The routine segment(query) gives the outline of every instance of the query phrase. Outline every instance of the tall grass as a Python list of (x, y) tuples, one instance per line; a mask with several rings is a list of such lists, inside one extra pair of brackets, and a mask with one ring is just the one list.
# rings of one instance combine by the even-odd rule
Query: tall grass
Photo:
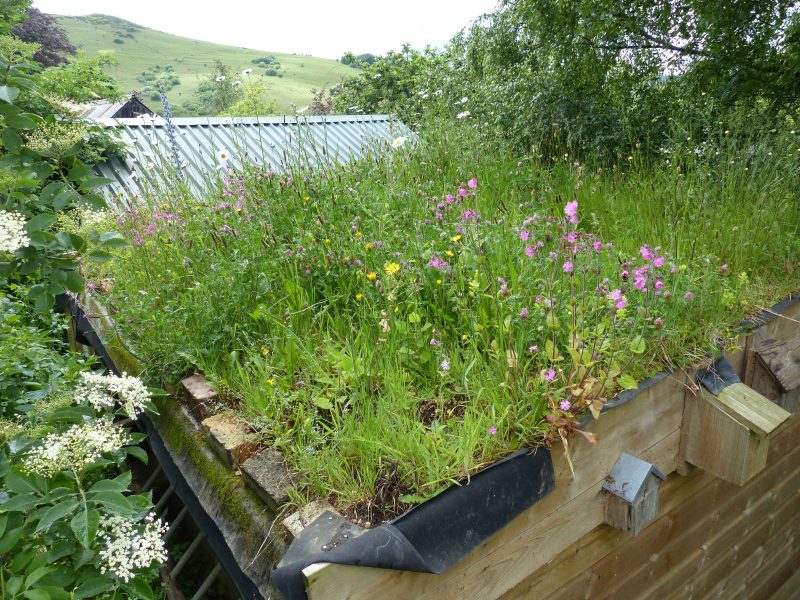
[[(298, 166), (278, 176), (252, 166), (228, 175), (207, 196), (196, 197), (179, 186), (132, 209), (122, 219), (123, 230), (134, 243), (112, 266), (113, 290), (107, 301), (117, 309), (117, 320), (149, 370), (178, 376), (197, 367), (220, 389), (222, 404), (243, 414), (267, 443), (283, 450), (302, 479), (296, 497), (333, 496), (343, 507), (367, 505), (396, 512), (518, 447), (553, 440), (575, 428), (575, 418), (649, 374), (718, 348), (739, 318), (797, 288), (800, 156), (797, 137), (789, 132), (767, 133), (744, 144), (726, 134), (666, 153), (658, 165), (633, 156), (610, 168), (578, 163), (568, 156), (552, 161), (488, 150), (488, 143), (470, 126), (438, 123), (423, 130), (419, 142), (324, 171)], [(570, 225), (565, 206), (577, 199), (580, 223)], [(650, 264), (642, 290), (634, 287), (634, 270)], [(543, 248), (525, 253), (538, 240)]]

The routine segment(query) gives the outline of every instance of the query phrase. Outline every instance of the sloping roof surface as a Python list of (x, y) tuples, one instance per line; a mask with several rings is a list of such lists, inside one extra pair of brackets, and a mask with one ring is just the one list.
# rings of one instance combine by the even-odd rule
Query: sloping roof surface
[(665, 477), (655, 466), (623, 451), (601, 487), (609, 492), (618, 496), (630, 504), (635, 502), (647, 479), (651, 474), (664, 481)]
[[(386, 115), (337, 115), (302, 117), (293, 116), (248, 118), (226, 117), (176, 118), (172, 119), (175, 145), (171, 143), (167, 123), (162, 117), (145, 116), (132, 119), (104, 119), (102, 123), (116, 128), (130, 150), (126, 160), (114, 158), (96, 167), (99, 174), (113, 180), (106, 192), (126, 203), (153, 185), (166, 185), (177, 170), (195, 193), (205, 188), (209, 180), (216, 180), (224, 170), (241, 168), (243, 164), (256, 164), (277, 172), (285, 171), (289, 164), (301, 164), (318, 167), (333, 163), (341, 163), (360, 158), (371, 152), (384, 152), (391, 142), (401, 136), (409, 137), (412, 133), (406, 126)], [(224, 160), (219, 158), (220, 152), (225, 154)]]
[(104, 100), (94, 103), (85, 106), (78, 116), (83, 118), (97, 120), (108, 119), (112, 119), (118, 116), (130, 116), (130, 114), (146, 113), (155, 114), (135, 96), (115, 103)]

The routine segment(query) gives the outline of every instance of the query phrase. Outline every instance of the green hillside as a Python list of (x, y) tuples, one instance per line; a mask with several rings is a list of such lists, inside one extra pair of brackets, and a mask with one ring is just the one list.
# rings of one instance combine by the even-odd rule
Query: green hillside
[[(299, 107), (309, 104), (312, 98), (311, 89), (327, 89), (354, 73), (354, 69), (334, 60), (301, 55), (286, 54), (221, 45), (181, 37), (146, 28), (118, 18), (102, 15), (90, 15), (78, 17), (57, 16), (58, 22), (67, 32), (71, 42), (84, 52), (91, 55), (101, 50), (112, 50), (120, 63), (110, 71), (126, 91), (142, 91), (146, 84), (136, 79), (144, 72), (159, 67), (161, 71), (169, 64), (180, 83), (167, 92), (171, 103), (179, 114), (181, 104), (191, 99), (200, 80), (210, 74), (217, 59), (230, 66), (238, 73), (247, 68), (253, 68), (250, 77), (256, 77), (266, 85), (268, 97), (276, 102), (280, 111), (293, 112), (292, 105)], [(252, 60), (270, 56), (278, 64), (254, 64)], [(143, 99), (151, 105), (156, 104), (144, 94)]]

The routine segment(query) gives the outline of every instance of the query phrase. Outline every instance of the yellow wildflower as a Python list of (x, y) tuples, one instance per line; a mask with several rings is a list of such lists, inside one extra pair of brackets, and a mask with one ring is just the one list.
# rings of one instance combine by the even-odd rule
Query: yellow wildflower
[(356, 237), (359, 238), (363, 237), (363, 233), (359, 231), (358, 230), (355, 234)]
[(450, 239), (454, 242), (457, 242), (461, 240), (463, 236), (461, 235), (463, 234), (458, 234), (454, 236)]
[(462, 334), (461, 339), (463, 341), (464, 341), (468, 340), (469, 336), (468, 334)]
[(330, 245), (331, 244), (331, 240), (327, 238), (324, 241), (326, 245)]
[(363, 294), (362, 293), (358, 293), (355, 295), (355, 299), (357, 302), (361, 302), (363, 298)]
[(437, 285), (441, 285), (442, 284), (442, 280), (441, 279), (437, 279), (436, 282)]
[(448, 250), (444, 253), (449, 257), (453, 257), (454, 255), (454, 253), (450, 250)]
[(269, 355), (271, 351), (268, 347), (264, 346), (262, 346), (261, 349), (261, 354), (266, 357), (267, 356)]
[(373, 248), (373, 244), (370, 242), (368, 242), (364, 244), (364, 248), (369, 251), (370, 250)]
[(384, 269), (386, 274), (390, 276), (396, 274), (400, 269), (400, 265), (395, 262), (389, 262), (384, 264)]
[(370, 272), (367, 276), (368, 280), (371, 281), (375, 281), (377, 277), (377, 274), (374, 272)]
[(304, 195), (303, 197), (303, 201), (305, 202), (309, 202), (307, 201), (311, 198), (307, 195)]
[(273, 386), (275, 385), (275, 380), (274, 378), (270, 378), (266, 380), (268, 385)]

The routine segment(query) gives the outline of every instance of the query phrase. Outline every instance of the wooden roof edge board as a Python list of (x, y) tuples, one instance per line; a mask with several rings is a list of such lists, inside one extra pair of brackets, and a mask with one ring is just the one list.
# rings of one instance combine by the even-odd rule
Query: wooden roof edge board
[[(398, 129), (406, 132), (410, 130), (399, 118), (394, 118), (387, 114), (361, 115), (353, 115), (339, 114), (303, 117), (299, 116), (229, 117), (172, 117), (172, 122), (176, 127), (205, 125), (210, 126), (243, 125), (306, 125), (344, 123), (391, 123), (396, 125)], [(134, 127), (167, 127), (167, 120), (160, 116), (152, 117), (146, 116), (131, 118), (105, 118), (96, 120), (104, 125), (117, 126), (122, 125)]]
[(770, 435), (777, 427), (790, 418), (791, 414), (743, 383), (736, 383), (725, 387), (717, 397), (705, 389), (701, 388), (703, 399), (719, 409), (733, 419), (763, 437)]
[(790, 392), (800, 386), (800, 351), (790, 346), (785, 339), (766, 339), (753, 348), (760, 363), (767, 369), (778, 384), (783, 392)]

